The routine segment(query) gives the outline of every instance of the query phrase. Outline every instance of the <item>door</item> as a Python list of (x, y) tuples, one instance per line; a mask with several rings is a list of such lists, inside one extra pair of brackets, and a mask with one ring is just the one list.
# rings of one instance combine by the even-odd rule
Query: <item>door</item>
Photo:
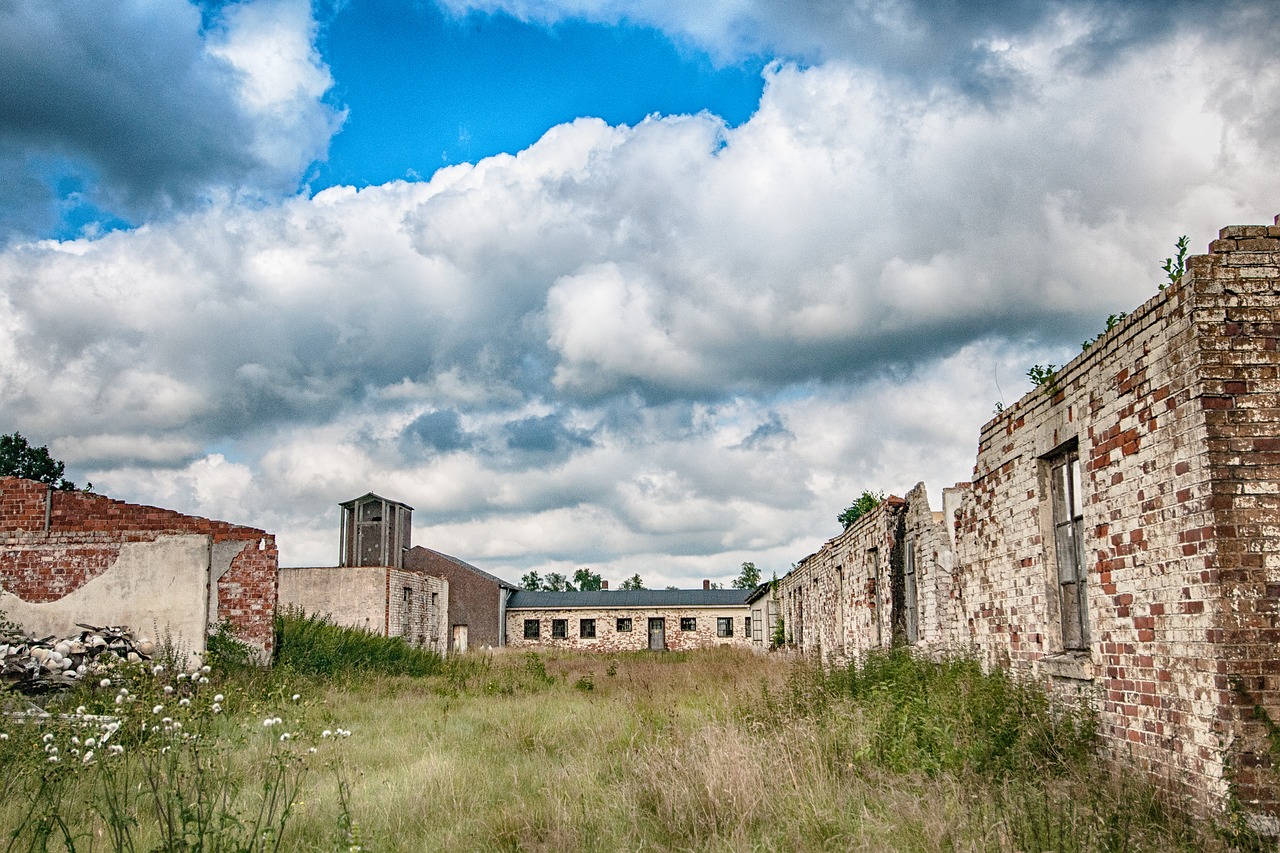
[(454, 625), (452, 629), (452, 644), (453, 650), (457, 653), (463, 653), (467, 651), (467, 639), (468, 625)]
[(648, 623), (649, 642), (648, 649), (658, 651), (665, 650), (665, 620), (662, 618), (649, 618)]

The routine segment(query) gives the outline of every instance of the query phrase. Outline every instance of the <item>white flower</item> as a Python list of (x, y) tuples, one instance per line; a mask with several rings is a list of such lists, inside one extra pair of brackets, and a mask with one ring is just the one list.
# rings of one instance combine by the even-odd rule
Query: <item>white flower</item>
[(87, 709), (85, 705), (81, 705), (76, 707), (75, 713), (82, 715), (86, 713)]
[(83, 762), (87, 764), (92, 760), (94, 756), (94, 752), (90, 750), (85, 753), (83, 757)]
[(125, 697), (124, 695), (117, 695), (115, 698), (115, 704), (120, 705), (124, 703)]
[(112, 721), (106, 724), (105, 728), (108, 733), (113, 733), (119, 729), (119, 723), (115, 721)]
[(225, 697), (219, 693), (212, 698), (215, 703), (220, 703), (224, 701)]
[(300, 694), (299, 694), (294, 693), (291, 697), (292, 701), (296, 702), (300, 700)]
[(118, 744), (114, 744), (108, 747), (109, 751), (113, 754), (118, 755), (122, 754), (125, 750), (123, 746)]
[(176, 677), (178, 681), (184, 681), (188, 677), (186, 673), (179, 673)]
[(8, 733), (0, 732), (0, 741), (6, 741), (10, 738), (9, 737)]
[(75, 745), (80, 745), (81, 742), (78, 736), (73, 735), (71, 738), (71, 742)]
[(158, 675), (164, 671), (164, 666), (160, 664), (158, 664), (152, 667), (152, 673)]
[(159, 715), (163, 710), (163, 705), (157, 705), (153, 706), (152, 713), (154, 715)]
[(97, 743), (96, 739), (92, 737), (88, 737), (84, 742), (84, 746), (88, 748), (93, 748)]
[(103, 678), (99, 683), (100, 687), (106, 688), (111, 686), (111, 680), (108, 678)]
[(291, 734), (288, 732), (284, 732), (280, 737), (280, 741), (283, 742), (287, 741), (291, 738)]
[(263, 726), (267, 728), (272, 727), (277, 722), (276, 718), (268, 718), (263, 721)]
[(163, 692), (167, 695), (173, 694), (174, 688), (169, 685), (165, 685), (163, 688)]
[(207, 665), (202, 666), (200, 671), (204, 674), (208, 674), (211, 673), (211, 666)]
[(209, 679), (206, 677), (202, 676), (199, 680), (199, 684), (203, 685), (207, 685), (209, 683)]
[(333, 736), (333, 732), (327, 729), (321, 732), (321, 738), (328, 738)]
[(317, 753), (317, 749), (315, 747), (311, 747), (307, 750), (309, 754), (315, 754)]
[(42, 738), (43, 743), (49, 743), (54, 740), (54, 736), (50, 733), (46, 733)]
[(178, 703), (180, 707), (186, 707), (191, 704), (191, 700), (186, 697), (182, 697)]
[(58, 756), (54, 755), (50, 755), (47, 759), (48, 763), (57, 763), (59, 760)]
[(172, 725), (175, 730), (182, 730), (183, 726), (180, 721), (174, 721)]
[(125, 696), (129, 694), (127, 687), (121, 687), (118, 692), (118, 695)]
[(172, 718), (167, 716), (162, 719), (161, 723), (164, 725), (167, 725), (173, 722)]
[(216, 714), (221, 712), (222, 709), (220, 704), (215, 702), (211, 707), (212, 712)]

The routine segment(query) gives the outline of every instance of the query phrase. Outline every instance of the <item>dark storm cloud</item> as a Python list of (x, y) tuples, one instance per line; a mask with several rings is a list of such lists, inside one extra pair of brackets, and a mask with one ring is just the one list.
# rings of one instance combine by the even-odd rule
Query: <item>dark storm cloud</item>
[(590, 447), (593, 442), (588, 432), (566, 426), (560, 415), (552, 415), (527, 417), (505, 424), (503, 428), (507, 446), (511, 449), (528, 453), (547, 454), (565, 454), (576, 448)]
[[(58, 218), (59, 192), (51, 184), (68, 171), (92, 178), (85, 195), (98, 207), (128, 217), (143, 217), (189, 205), (213, 190), (294, 192), (298, 178), (296, 162), (272, 162), (274, 155), (260, 146), (263, 131), (256, 115), (239, 98), (245, 72), (210, 48), (210, 39), (224, 39), (226, 31), (205, 28), (199, 9), (184, 2), (126, 2), (109, 4), (7, 0), (0, 5), (0, 174), (23, 171), (28, 177), (23, 193), (6, 192), (0, 205), (0, 226), (31, 235)], [(315, 148), (312, 140), (298, 138), (302, 150)], [(46, 184), (42, 192), (34, 191), (32, 176)], [(23, 216), (31, 219), (26, 229), (19, 226)]]
[(461, 426), (461, 417), (457, 411), (451, 409), (428, 412), (418, 417), (405, 428), (405, 435), (440, 453), (447, 453), (471, 448), (474, 443), (474, 437), (468, 434)]

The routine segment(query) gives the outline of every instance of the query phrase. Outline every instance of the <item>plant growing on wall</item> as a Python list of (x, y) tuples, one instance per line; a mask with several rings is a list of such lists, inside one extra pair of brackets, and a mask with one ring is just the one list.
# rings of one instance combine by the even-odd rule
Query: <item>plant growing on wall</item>
[(771, 637), (771, 648), (779, 648), (785, 645), (787, 641), (784, 619), (780, 615), (776, 621)]
[(836, 518), (846, 530), (863, 515), (876, 507), (883, 501), (885, 496), (883, 492), (876, 493), (865, 489), (860, 496)]
[(1089, 348), (1127, 316), (1127, 312), (1121, 312), (1118, 314), (1112, 314), (1107, 317), (1105, 329), (1093, 338), (1082, 343), (1082, 351), (1088, 350)]
[(1160, 285), (1159, 289), (1164, 290), (1167, 286), (1177, 285), (1183, 276), (1186, 268), (1185, 262), (1189, 244), (1188, 237), (1184, 234), (1175, 243), (1176, 253), (1174, 257), (1166, 258), (1162, 268), (1166, 273), (1168, 281)]

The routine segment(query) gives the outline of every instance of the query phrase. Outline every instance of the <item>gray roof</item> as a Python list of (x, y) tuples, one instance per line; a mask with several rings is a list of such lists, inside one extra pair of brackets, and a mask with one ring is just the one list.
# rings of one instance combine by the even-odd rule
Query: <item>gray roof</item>
[(519, 587), (460, 559), (451, 555), (445, 554), (423, 546), (413, 546), (416, 548), (420, 548), (424, 551), (431, 553), (456, 564), (487, 579), (496, 583), (501, 587), (512, 590), (517, 590)]
[(507, 609), (530, 608), (555, 609), (580, 608), (605, 608), (743, 606), (751, 590), (732, 589), (634, 590), (611, 590), (564, 592), (531, 591), (522, 589), (513, 592), (508, 601)]
[(763, 597), (772, 591), (773, 581), (767, 581), (760, 584), (752, 590), (748, 591), (746, 602), (751, 603)]

